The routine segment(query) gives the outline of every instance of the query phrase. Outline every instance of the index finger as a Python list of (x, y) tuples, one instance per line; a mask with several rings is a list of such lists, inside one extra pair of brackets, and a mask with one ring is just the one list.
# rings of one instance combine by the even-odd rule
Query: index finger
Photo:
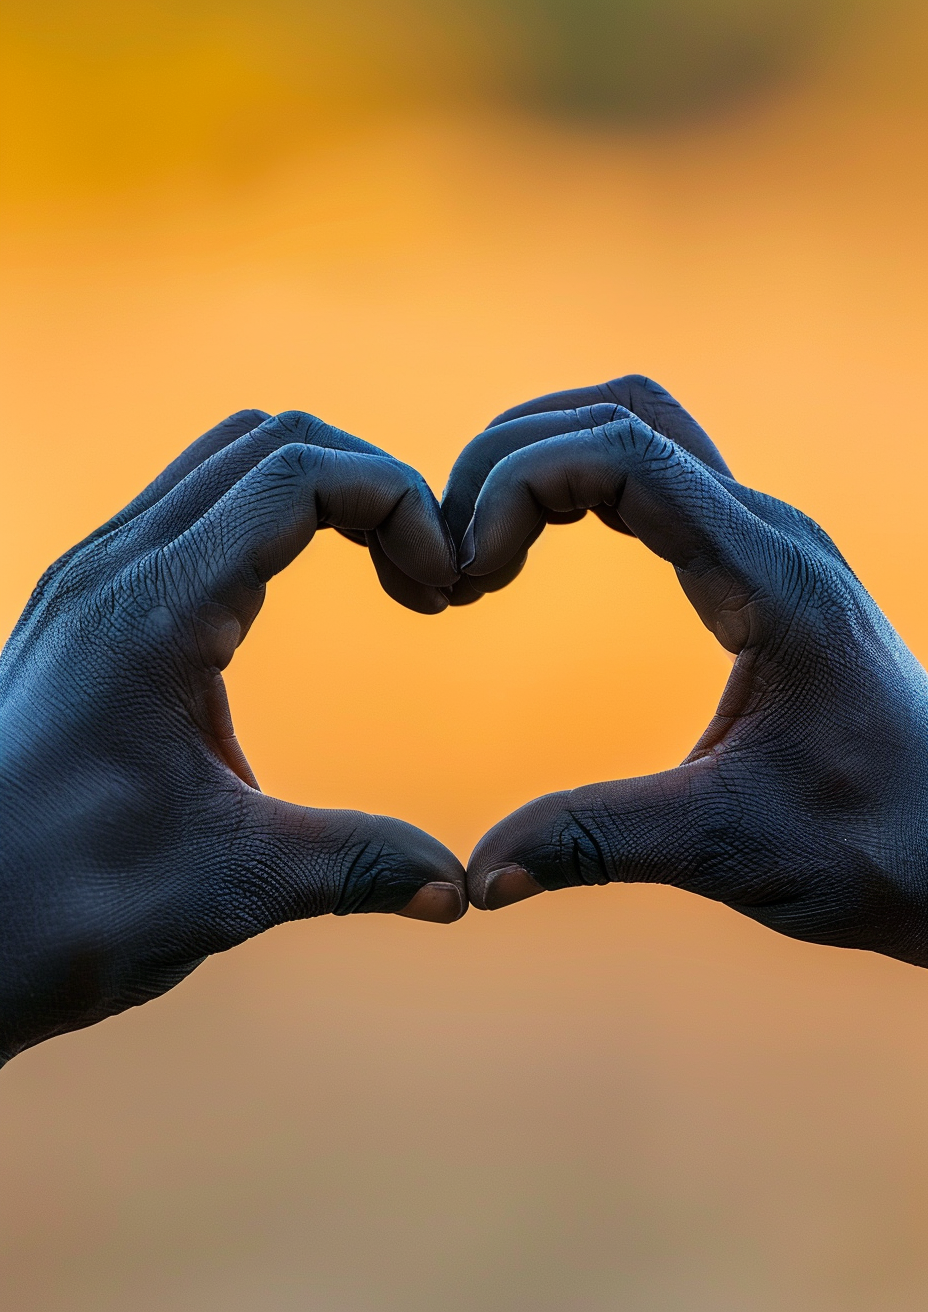
[(608, 404), (621, 407), (644, 421), (652, 430), (665, 436), (717, 472), (732, 477), (731, 471), (714, 443), (702, 427), (666, 389), (647, 376), (631, 374), (592, 386), (547, 394), (507, 410), (491, 421), (490, 429), (506, 424), (515, 419), (560, 410), (571, 410)]
[(700, 462), (631, 415), (601, 427), (555, 437), (517, 451), (498, 463), (485, 482), (460, 550), (460, 568), (486, 592), (506, 584), (509, 562), (521, 561), (549, 511), (566, 512), (603, 506), (612, 507), (649, 549), (675, 565), (683, 588), (703, 621), (728, 651), (739, 652), (757, 632), (761, 617), (768, 630), (772, 599), (779, 597), (782, 606), (796, 608), (789, 543), (775, 528), (752, 512), (732, 490), (732, 480), (715, 475)]
[(612, 402), (574, 407), (553, 408), (540, 413), (529, 412), (496, 421), (467, 444), (453, 465), (442, 500), (442, 510), (453, 538), (459, 546), (470, 521), (483, 484), (496, 465), (514, 452), (540, 441), (567, 433), (598, 427), (626, 414)]

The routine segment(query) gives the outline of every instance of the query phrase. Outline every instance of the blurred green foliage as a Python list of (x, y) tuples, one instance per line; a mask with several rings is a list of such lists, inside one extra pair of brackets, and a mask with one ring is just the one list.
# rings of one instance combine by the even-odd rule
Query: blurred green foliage
[(154, 173), (193, 167), (246, 172), (288, 150), (318, 140), (362, 117), (421, 105), (500, 104), (643, 125), (679, 122), (735, 104), (802, 70), (867, 0), (132, 0), (1, 0), (0, 96), (6, 188), (15, 192), (117, 184)]
[(640, 122), (673, 120), (725, 106), (797, 71), (813, 57), (852, 7), (841, 0), (497, 0), (493, 7), (509, 29), (512, 46), (510, 68), (523, 99), (564, 111)]

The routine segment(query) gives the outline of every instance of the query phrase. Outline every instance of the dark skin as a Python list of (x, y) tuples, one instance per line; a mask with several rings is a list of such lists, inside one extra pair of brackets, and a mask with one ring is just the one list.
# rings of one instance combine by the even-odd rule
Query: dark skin
[(323, 914), (380, 911), (450, 922), (465, 911), (464, 872), (457, 858), (437, 841), (403, 821), (356, 812), (307, 809), (262, 794), (234, 735), (221, 674), (262, 606), (266, 583), (305, 547), (317, 529), (330, 525), (368, 545), (385, 589), (405, 605), (429, 614), (446, 608), (442, 591), (456, 579), (453, 549), (436, 501), (419, 474), (375, 448), (298, 411), (273, 418), (253, 410), (232, 417), (199, 439), (129, 506), (45, 572), (0, 662), (0, 797), (3, 807), (0, 873), (0, 1062), (35, 1043), (152, 999), (178, 983), (203, 960), (284, 921)]
[(493, 827), (472, 854), (465, 886), (474, 906), (493, 910), (545, 890), (615, 881), (665, 882), (719, 900), (781, 932), (810, 941), (872, 950), (928, 966), (928, 679), (823, 531), (794, 508), (738, 484), (700, 426), (656, 383), (633, 377), (537, 400), (504, 414), (464, 449), (452, 472), (441, 512), (420, 475), (378, 449), (297, 411), (273, 418), (255, 410), (235, 415), (199, 439), (129, 506), (47, 570), (0, 659), (0, 1063), (26, 1047), (157, 997), (203, 961), (282, 921), (328, 913), (393, 912), (447, 924), (466, 909), (464, 872), (454, 855), (419, 829), (387, 817), (298, 807), (261, 793), (233, 732), (221, 674), (261, 608), (266, 582), (298, 554), (319, 528), (332, 527), (368, 547), (384, 588), (402, 604), (425, 614), (474, 601), (513, 582), (545, 523), (577, 520), (589, 510), (671, 562), (699, 616), (736, 660), (716, 717), (682, 766), (647, 778), (609, 782), (537, 799)]
[(673, 565), (684, 591), (705, 625), (736, 660), (716, 715), (684, 763), (675, 769), (638, 779), (605, 782), (536, 799), (497, 824), (480, 842), (468, 862), (468, 889), (473, 905), (491, 910), (546, 890), (618, 881), (668, 883), (724, 903), (782, 933), (811, 942), (869, 949), (918, 965), (928, 966), (928, 678), (822, 529), (792, 506), (737, 483), (704, 430), (661, 388), (646, 378), (629, 377), (596, 387), (536, 399), (501, 416), (463, 451), (451, 475), (442, 508), (457, 540), (463, 577), (451, 599), (462, 605), (512, 582), (545, 523), (575, 520), (591, 509), (611, 528), (632, 535)]

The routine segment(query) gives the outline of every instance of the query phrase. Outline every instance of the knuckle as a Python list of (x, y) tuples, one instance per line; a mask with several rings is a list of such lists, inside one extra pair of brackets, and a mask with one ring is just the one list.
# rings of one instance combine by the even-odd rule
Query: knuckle
[(256, 408), (246, 408), (229, 415), (223, 422), (223, 427), (240, 428), (245, 428), (249, 430), (260, 425), (271, 418), (268, 413)]
[(504, 455), (493, 467), (486, 477), (486, 483), (494, 482), (501, 483), (517, 480), (522, 473), (530, 469), (536, 454), (531, 447), (520, 447)]
[(600, 390), (604, 398), (611, 400), (624, 407), (634, 409), (637, 395), (649, 382), (644, 376), (636, 374), (629, 374), (612, 379), (600, 386)]
[(624, 420), (631, 417), (627, 408), (617, 403), (601, 402), (588, 407), (583, 413), (588, 419), (588, 427), (595, 428), (603, 426), (611, 422)]
[(644, 464), (664, 464), (676, 458), (676, 449), (671, 441), (653, 429), (635, 414), (629, 413), (604, 425), (596, 432), (601, 433), (603, 442), (612, 450), (621, 454), (625, 459)]
[(288, 410), (275, 415), (273, 422), (294, 441), (312, 443), (313, 435), (329, 428), (320, 418), (311, 414), (297, 410)]
[(275, 481), (309, 475), (316, 473), (322, 468), (327, 452), (320, 448), (296, 442), (289, 442), (279, 448), (264, 460), (258, 468), (263, 477)]
[(604, 884), (612, 881), (615, 863), (612, 853), (614, 835), (609, 832), (615, 827), (608, 810), (594, 787), (572, 793), (559, 836), (559, 846), (565, 874), (569, 873), (571, 884)]

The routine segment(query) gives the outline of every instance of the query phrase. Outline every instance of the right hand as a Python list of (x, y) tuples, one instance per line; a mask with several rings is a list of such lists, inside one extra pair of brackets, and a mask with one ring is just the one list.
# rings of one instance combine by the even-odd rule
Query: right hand
[(794, 507), (736, 482), (706, 434), (668, 394), (647, 379), (632, 377), (591, 389), (541, 398), (506, 414), (467, 447), (451, 472), (444, 511), (460, 545), (461, 567), (470, 584), (462, 602), (511, 583), (546, 521), (577, 519), (592, 508), (608, 525), (632, 534), (675, 567), (679, 581), (703, 622), (736, 661), (715, 718), (681, 766), (652, 776), (596, 784), (539, 798), (502, 820), (478, 844), (467, 867), (471, 901), (491, 910), (544, 890), (617, 881), (668, 883), (725, 903), (781, 933), (813, 942), (869, 949), (928, 967), (928, 678), (823, 530)]

